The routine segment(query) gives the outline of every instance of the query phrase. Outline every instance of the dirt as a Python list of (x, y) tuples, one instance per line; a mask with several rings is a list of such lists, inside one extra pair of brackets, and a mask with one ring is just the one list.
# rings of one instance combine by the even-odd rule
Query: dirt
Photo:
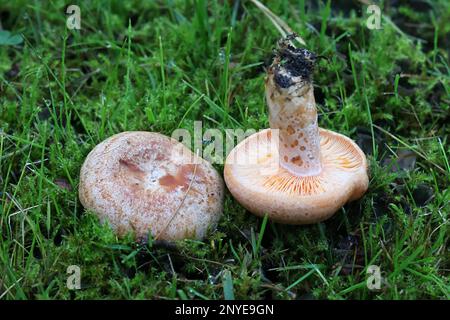
[(280, 41), (278, 47), (273, 63), (274, 76), (276, 84), (282, 88), (287, 88), (294, 84), (292, 77), (300, 77), (302, 81), (311, 82), (316, 60), (317, 58), (316, 54), (304, 48), (296, 48), (289, 44), (289, 42), (292, 36), (288, 36)]

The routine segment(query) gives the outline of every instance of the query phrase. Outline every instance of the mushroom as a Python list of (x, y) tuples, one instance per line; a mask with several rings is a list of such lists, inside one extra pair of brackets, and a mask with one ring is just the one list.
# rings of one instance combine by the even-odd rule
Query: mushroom
[(202, 239), (208, 230), (217, 223), (222, 213), (223, 201), (223, 180), (210, 163), (194, 154), (182, 144), (175, 140), (161, 134), (149, 132), (123, 132), (107, 139), (98, 145), (90, 152), (81, 168), (79, 190), (80, 201), (85, 208), (97, 214), (102, 222), (108, 222), (120, 237), (131, 231), (135, 233), (137, 240), (143, 242), (148, 239), (149, 233), (157, 240), (175, 240), (187, 238)]
[(355, 142), (343, 135), (318, 127), (317, 113), (311, 76), (316, 58), (315, 54), (305, 49), (296, 48), (289, 44), (289, 38), (279, 42), (277, 52), (272, 64), (269, 68), (265, 84), (266, 98), (268, 104), (270, 129), (266, 129), (250, 136), (235, 147), (227, 157), (224, 169), (224, 176), (227, 187), (234, 197), (251, 212), (259, 216), (267, 214), (273, 221), (290, 224), (309, 224), (327, 219), (347, 202), (360, 198), (368, 188), (367, 162), (365, 155)]

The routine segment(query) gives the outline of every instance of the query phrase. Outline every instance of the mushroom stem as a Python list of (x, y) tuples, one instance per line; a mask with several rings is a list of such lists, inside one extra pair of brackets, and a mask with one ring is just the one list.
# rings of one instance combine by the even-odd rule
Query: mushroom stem
[(315, 62), (316, 56), (307, 50), (293, 47), (284, 39), (279, 44), (276, 56), (268, 71), (268, 76), (266, 80), (266, 96), (269, 112), (269, 121), (271, 129), (278, 129), (279, 139), (278, 152), (281, 166), (296, 176), (311, 176), (318, 175), (321, 171), (320, 138), (317, 117), (317, 113), (311, 76)]

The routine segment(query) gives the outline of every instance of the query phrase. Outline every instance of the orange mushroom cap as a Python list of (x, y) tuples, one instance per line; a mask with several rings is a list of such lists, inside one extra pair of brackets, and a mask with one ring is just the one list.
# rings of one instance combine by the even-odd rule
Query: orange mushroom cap
[(266, 129), (249, 137), (234, 148), (227, 158), (224, 170), (224, 176), (227, 187), (234, 197), (249, 211), (259, 216), (267, 214), (273, 221), (289, 224), (308, 224), (317, 222), (327, 219), (347, 202), (358, 199), (364, 194), (368, 187), (367, 164), (365, 155), (357, 145), (350, 139), (340, 134), (320, 128), (320, 147), (322, 162), (322, 168), (319, 174), (310, 176), (296, 176), (281, 166), (277, 146), (277, 136), (272, 129)]

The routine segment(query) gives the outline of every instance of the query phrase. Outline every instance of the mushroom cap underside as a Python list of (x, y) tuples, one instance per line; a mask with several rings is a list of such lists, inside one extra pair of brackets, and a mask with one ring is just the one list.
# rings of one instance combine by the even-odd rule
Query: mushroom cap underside
[(224, 177), (228, 188), (234, 197), (249, 211), (259, 216), (267, 214), (273, 221), (290, 224), (306, 224), (318, 222), (327, 219), (347, 202), (360, 198), (368, 188), (367, 161), (365, 155), (355, 142), (343, 135), (324, 129), (320, 128), (321, 163), (322, 167), (320, 174), (313, 176), (295, 176), (279, 165), (276, 131), (268, 128), (249, 137), (236, 146), (227, 157), (224, 172)]
[(107, 139), (95, 147), (88, 155), (81, 169), (79, 192), (80, 200), (84, 207), (96, 213), (102, 222), (108, 222), (120, 236), (130, 231), (134, 232), (138, 240), (145, 241), (149, 233), (161, 240), (174, 240), (188, 238), (202, 239), (209, 227), (216, 224), (222, 214), (223, 198), (223, 180), (210, 163), (195, 155), (187, 148), (175, 140), (161, 134), (150, 132), (123, 132)]

